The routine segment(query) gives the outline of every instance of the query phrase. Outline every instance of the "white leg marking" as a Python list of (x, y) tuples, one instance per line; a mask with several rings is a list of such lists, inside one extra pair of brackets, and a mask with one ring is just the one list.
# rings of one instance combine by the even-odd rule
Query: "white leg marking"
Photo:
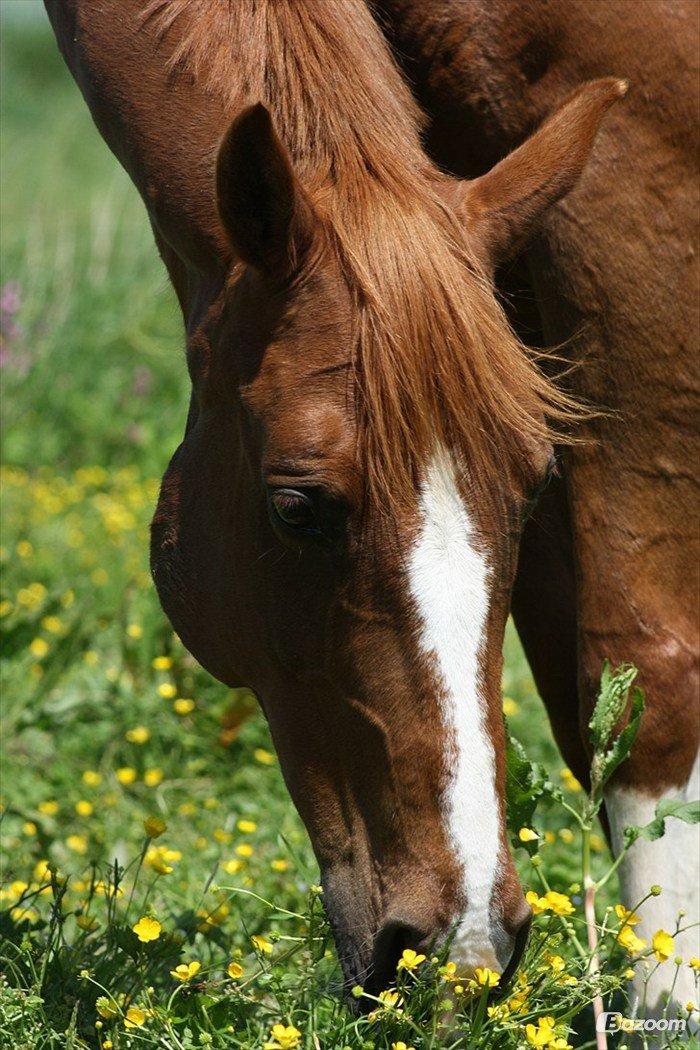
[[(700, 826), (686, 824), (671, 817), (667, 819), (665, 836), (654, 842), (637, 840), (620, 867), (620, 880), (623, 899), (626, 906), (633, 907), (648, 893), (651, 886), (656, 884), (662, 887), (662, 894), (646, 902), (640, 910), (640, 924), (634, 930), (650, 941), (654, 933), (661, 928), (673, 933), (680, 909), (686, 913), (680, 924), (684, 927), (700, 921)], [(614, 849), (618, 851), (625, 826), (644, 826), (653, 819), (658, 799), (622, 788), (613, 788), (606, 793), (606, 806), (610, 820)], [(674, 987), (674, 999), (682, 1005), (689, 1001), (696, 1001), (695, 977), (687, 964), (691, 957), (700, 957), (700, 928), (696, 926), (675, 939), (676, 952), (684, 961)], [(660, 966), (652, 976), (646, 994), (649, 1016), (661, 1006), (663, 994), (669, 990), (675, 971), (674, 963), (670, 960)], [(661, 796), (693, 801), (700, 797), (700, 765), (696, 759), (694, 771), (683, 789), (668, 792)], [(639, 967), (640, 978), (634, 980), (634, 990), (642, 1002), (643, 984)]]
[(434, 658), (441, 679), (443, 720), (450, 738), (446, 757), (450, 779), (443, 803), (449, 839), (463, 871), (463, 889), (467, 903), (453, 943), (453, 957), (469, 966), (484, 965), (501, 970), (491, 935), (489, 908), (499, 858), (499, 808), (496, 795), (493, 747), (486, 726), (486, 717), (480, 696), (480, 661), (489, 603), (488, 583), (490, 571), (486, 558), (474, 543), (474, 527), (461, 498), (452, 457), (443, 449), (431, 461), (421, 488), (421, 531), (409, 561), (409, 585), (422, 620), (421, 643), (423, 650)]

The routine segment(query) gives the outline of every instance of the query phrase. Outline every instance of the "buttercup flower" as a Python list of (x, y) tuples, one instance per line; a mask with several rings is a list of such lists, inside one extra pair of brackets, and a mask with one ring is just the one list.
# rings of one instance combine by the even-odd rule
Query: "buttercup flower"
[(526, 893), (526, 901), (530, 906), (534, 915), (540, 914), (548, 909), (548, 903), (546, 899), (538, 895), (536, 891), (531, 890)]
[(560, 776), (566, 789), (573, 792), (578, 792), (582, 790), (581, 785), (570, 769), (565, 767), (560, 772)]
[(700, 972), (700, 958), (696, 957), (692, 957), (689, 961), (688, 966), (696, 972)]
[(261, 764), (266, 765), (273, 765), (275, 762), (275, 756), (267, 750), (262, 748), (258, 748), (254, 750), (253, 755), (254, 759)]
[(170, 971), (171, 976), (182, 982), (186, 982), (190, 980), (197, 974), (201, 967), (200, 961), (193, 961), (188, 964), (185, 963), (177, 965), (174, 969)]
[(177, 690), (175, 686), (171, 683), (162, 683), (157, 687), (157, 691), (160, 696), (165, 699), (171, 699), (176, 696)]
[(500, 981), (500, 976), (495, 971), (485, 968), (477, 967), (474, 972), (474, 980), (477, 985), (481, 987), (496, 987)]
[(287, 1026), (279, 1023), (272, 1026), (270, 1035), (271, 1039), (265, 1045), (265, 1050), (294, 1050), (300, 1045), (301, 1033), (298, 1029), (291, 1025)]
[(238, 980), (243, 975), (244, 969), (237, 961), (231, 961), (227, 967), (228, 976), (233, 980)]
[(527, 827), (521, 827), (518, 833), (518, 837), (521, 842), (526, 843), (538, 840), (539, 836), (535, 831)]
[(95, 1006), (97, 1012), (102, 1018), (109, 1019), (116, 1017), (119, 1012), (118, 1004), (112, 999), (105, 996), (101, 996), (96, 999)]
[(191, 713), (195, 706), (194, 700), (187, 698), (177, 698), (173, 704), (173, 708), (177, 714), (183, 716)]
[(93, 805), (89, 801), (83, 800), (79, 800), (75, 806), (76, 813), (81, 816), (88, 817), (93, 813)]
[(625, 924), (618, 934), (616, 940), (629, 954), (636, 954), (647, 948), (647, 941), (637, 936), (629, 924)]
[(137, 775), (136, 770), (131, 767), (119, 767), (115, 773), (116, 779), (123, 785), (127, 786), (134, 783)]
[(568, 896), (551, 890), (545, 894), (545, 898), (548, 908), (557, 915), (563, 916), (572, 915), (575, 909)]
[(160, 923), (156, 920), (145, 915), (131, 928), (141, 942), (146, 943), (158, 939), (162, 928)]
[(393, 1050), (415, 1050), (414, 1046), (408, 1046), (404, 1041), (399, 1041), (391, 1044)]
[(155, 670), (169, 670), (172, 666), (172, 661), (170, 657), (162, 655), (153, 659), (152, 666)]
[(102, 780), (101, 774), (92, 770), (86, 770), (82, 775), (82, 779), (85, 784), (89, 786), (98, 786)]
[(526, 1025), (525, 1030), (526, 1039), (529, 1044), (534, 1047), (543, 1047), (550, 1046), (556, 1037), (554, 1029), (554, 1019), (551, 1017), (539, 1017), (537, 1026), (531, 1023)]
[(256, 949), (258, 951), (263, 954), (271, 954), (273, 950), (273, 944), (261, 935), (253, 935), (251, 938), (251, 942)]
[(405, 949), (402, 954), (397, 967), (399, 970), (404, 969), (408, 971), (414, 971), (427, 957), (423, 954), (419, 954), (415, 951), (411, 949)]
[(654, 954), (658, 962), (664, 962), (673, 954), (674, 948), (674, 943), (673, 936), (665, 930), (660, 929), (652, 936), (652, 946)]
[(150, 838), (156, 838), (163, 834), (167, 829), (166, 822), (157, 817), (151, 816), (145, 819), (143, 824), (146, 835)]
[(135, 1006), (132, 1006), (128, 1008), (124, 1021), (125, 1028), (134, 1028), (143, 1026), (147, 1015), (145, 1010)]
[(146, 743), (150, 738), (150, 730), (144, 726), (140, 725), (126, 731), (125, 738), (130, 742), (140, 744)]
[(245, 819), (240, 819), (237, 823), (237, 827), (239, 831), (246, 834), (253, 833), (257, 830), (257, 823), (251, 820)]
[(639, 918), (637, 914), (618, 903), (615, 906), (615, 912), (617, 916), (624, 925), (633, 926), (639, 924)]
[(159, 768), (152, 768), (145, 770), (143, 778), (144, 784), (149, 787), (155, 787), (159, 785), (163, 779), (163, 771)]

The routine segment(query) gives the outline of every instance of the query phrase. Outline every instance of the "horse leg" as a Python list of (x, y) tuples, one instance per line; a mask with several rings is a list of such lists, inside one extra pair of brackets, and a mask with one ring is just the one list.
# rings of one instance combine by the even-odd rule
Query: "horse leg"
[[(700, 776), (697, 757), (700, 728), (697, 707), (697, 684), (694, 630), (685, 618), (686, 610), (675, 608), (672, 601), (658, 609), (649, 604), (650, 590), (644, 578), (636, 590), (633, 576), (627, 578), (622, 564), (615, 572), (615, 545), (603, 539), (577, 552), (584, 571), (579, 588), (579, 646), (582, 722), (587, 723), (597, 690), (603, 660), (632, 662), (639, 669), (639, 683), (645, 692), (646, 706), (638, 737), (628, 760), (622, 764), (604, 797), (616, 854), (623, 848), (625, 827), (649, 824), (661, 799), (673, 798), (694, 802), (700, 794)], [(665, 836), (652, 843), (639, 838), (626, 855), (619, 869), (622, 900), (632, 909), (649, 896), (652, 886), (661, 886), (661, 894), (644, 901), (635, 933), (650, 942), (656, 930), (681, 931), (675, 939), (674, 954), (684, 960), (675, 979), (673, 998), (682, 1005), (696, 1000), (694, 974), (687, 963), (700, 955), (700, 911), (698, 867), (700, 860), (700, 828), (668, 817)], [(633, 988), (640, 1000), (639, 1015), (658, 1013), (675, 978), (673, 958), (657, 967), (653, 959), (637, 967)], [(607, 531), (598, 524), (600, 536), (605, 537)]]
[(558, 477), (551, 482), (543, 494), (533, 515), (526, 524), (521, 541), (518, 567), (512, 597), (513, 618), (539, 692), (545, 704), (555, 739), (565, 761), (579, 780), (585, 784), (589, 778), (589, 761), (580, 732), (578, 708), (576, 595), (570, 529), (564, 479)]

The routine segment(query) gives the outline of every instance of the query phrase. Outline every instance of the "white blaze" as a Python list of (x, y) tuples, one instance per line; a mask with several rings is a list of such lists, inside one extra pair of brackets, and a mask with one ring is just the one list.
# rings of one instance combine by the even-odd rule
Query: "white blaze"
[(421, 529), (409, 561), (409, 586), (421, 618), (420, 646), (433, 659), (440, 678), (442, 713), (448, 736), (447, 766), (449, 779), (443, 803), (449, 841), (461, 866), (466, 909), (460, 921), (452, 948), (453, 957), (471, 966), (486, 965), (500, 970), (492, 938), (489, 911), (499, 855), (499, 808), (496, 794), (494, 753), (486, 724), (486, 712), (480, 694), (480, 667), (489, 603), (489, 566), (476, 541), (474, 526), (461, 498), (453, 460), (447, 451), (441, 449), (429, 464), (421, 488)]
[[(700, 827), (668, 817), (664, 836), (653, 843), (640, 839), (632, 846), (620, 867), (620, 881), (623, 900), (631, 909), (647, 895), (653, 884), (663, 887), (661, 895), (647, 900), (639, 911), (640, 922), (634, 932), (649, 940), (659, 928), (674, 933), (680, 909), (685, 911), (680, 928), (692, 926), (675, 939), (675, 951), (684, 961), (675, 980), (674, 999), (682, 1005), (689, 1001), (698, 1002), (693, 973), (687, 964), (691, 957), (700, 957), (700, 856)], [(614, 786), (605, 793), (606, 807), (610, 821), (614, 850), (618, 851), (623, 840), (623, 830), (629, 826), (643, 826), (654, 818), (656, 805), (661, 798), (679, 798), (689, 803), (700, 798), (700, 765), (697, 759), (686, 787), (655, 796)], [(671, 959), (656, 969), (646, 989), (647, 1016), (657, 1011), (674, 979), (675, 967)], [(642, 967), (637, 966), (634, 990), (641, 1000), (644, 995)], [(640, 1007), (639, 1016), (645, 1016), (645, 1009)]]

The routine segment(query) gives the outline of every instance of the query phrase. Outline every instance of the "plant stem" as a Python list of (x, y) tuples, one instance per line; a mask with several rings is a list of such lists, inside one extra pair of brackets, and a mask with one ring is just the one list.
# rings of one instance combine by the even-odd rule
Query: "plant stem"
[[(595, 908), (596, 885), (591, 875), (591, 853), (590, 846), (591, 824), (587, 819), (582, 825), (582, 870), (585, 894), (584, 901), (584, 911), (590, 952), (589, 973), (593, 975), (598, 973), (600, 969), (598, 950), (598, 939)], [(604, 1011), (604, 1005), (602, 996), (599, 991), (595, 996), (592, 1003), (596, 1033), (596, 1044), (597, 1050), (607, 1050), (608, 1046), (606, 1033), (599, 1030), (599, 1021)]]

